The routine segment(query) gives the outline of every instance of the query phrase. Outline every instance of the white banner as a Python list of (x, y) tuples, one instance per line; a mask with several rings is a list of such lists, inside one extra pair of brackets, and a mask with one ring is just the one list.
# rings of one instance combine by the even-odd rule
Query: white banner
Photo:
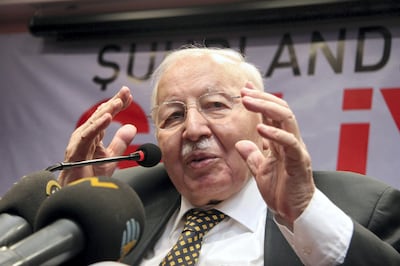
[(132, 123), (138, 126), (139, 132), (129, 151), (134, 150), (136, 146), (148, 142), (155, 142), (154, 130), (147, 118), (151, 91), (150, 74), (169, 50), (177, 48), (186, 43), (194, 41), (211, 46), (228, 46), (243, 52), (250, 61), (258, 66), (264, 75), (266, 90), (279, 95), (287, 101), (295, 112), (299, 121), (304, 139), (313, 158), (313, 168), (317, 170), (348, 170), (368, 174), (394, 186), (400, 188), (400, 78), (400, 25), (394, 22), (368, 21), (349, 24), (332, 24), (262, 30), (250, 33), (221, 33), (220, 35), (140, 40), (130, 39), (115, 39), (86, 42), (59, 42), (35, 38), (26, 33), (18, 34), (0, 35), (0, 72), (2, 97), (0, 101), (1, 141), (0, 195), (9, 189), (12, 184), (22, 176), (47, 167), (63, 160), (64, 150), (71, 133), (96, 105), (112, 96), (123, 85), (129, 86), (133, 93), (135, 103), (126, 111), (116, 118), (106, 137), (109, 142), (110, 137), (121, 124)]

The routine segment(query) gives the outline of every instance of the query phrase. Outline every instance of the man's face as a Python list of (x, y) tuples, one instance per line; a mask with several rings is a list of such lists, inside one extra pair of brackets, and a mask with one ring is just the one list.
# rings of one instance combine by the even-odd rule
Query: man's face
[[(203, 206), (226, 199), (239, 191), (249, 179), (250, 173), (245, 163), (241, 158), (234, 146), (237, 141), (245, 139), (252, 140), (261, 148), (262, 144), (261, 138), (256, 132), (256, 125), (261, 122), (261, 116), (246, 110), (239, 99), (234, 99), (234, 104), (231, 111), (227, 112), (223, 117), (209, 119), (195, 107), (200, 96), (210, 92), (223, 92), (231, 96), (240, 96), (240, 90), (247, 81), (236, 67), (227, 67), (226, 63), (217, 62), (208, 56), (186, 58), (175, 63), (165, 71), (159, 83), (157, 99), (158, 104), (168, 101), (182, 101), (188, 106), (185, 119), (178, 126), (157, 130), (157, 139), (163, 155), (163, 161), (171, 179), (178, 191), (190, 201), (194, 206)], [(190, 148), (200, 141), (199, 148)]]

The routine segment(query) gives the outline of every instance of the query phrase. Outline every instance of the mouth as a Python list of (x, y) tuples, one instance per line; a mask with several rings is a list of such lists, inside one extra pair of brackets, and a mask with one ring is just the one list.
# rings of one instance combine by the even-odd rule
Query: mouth
[(193, 168), (202, 168), (207, 166), (213, 163), (217, 158), (217, 156), (216, 155), (204, 152), (194, 152), (190, 154), (189, 155), (186, 159), (184, 159), (185, 164)]

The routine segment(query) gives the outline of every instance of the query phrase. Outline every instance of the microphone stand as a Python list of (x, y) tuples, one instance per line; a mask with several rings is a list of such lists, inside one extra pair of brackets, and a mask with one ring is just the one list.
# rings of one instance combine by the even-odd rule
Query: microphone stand
[(130, 160), (137, 161), (142, 160), (143, 156), (142, 151), (138, 151), (125, 156), (119, 156), (106, 158), (102, 158), (83, 161), (75, 162), (60, 162), (51, 166), (47, 167), (45, 170), (52, 172), (60, 170), (70, 169), (71, 168), (84, 166), (89, 165), (107, 163), (126, 160)]

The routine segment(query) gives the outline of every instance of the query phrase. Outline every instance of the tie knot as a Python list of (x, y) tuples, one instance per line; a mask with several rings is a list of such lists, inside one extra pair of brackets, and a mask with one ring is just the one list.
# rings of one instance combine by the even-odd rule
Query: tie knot
[(225, 218), (225, 214), (215, 209), (208, 210), (194, 209), (190, 209), (186, 214), (186, 223), (185, 221), (184, 231), (188, 230), (205, 234), (207, 232)]
[(202, 241), (204, 236), (208, 231), (225, 218), (224, 214), (215, 209), (209, 210), (191, 209), (186, 214), (186, 220), (182, 234), (179, 237), (178, 241), (168, 253), (159, 266), (174, 265), (178, 265), (183, 266), (194, 265), (197, 263), (200, 253), (200, 249), (202, 245)]

